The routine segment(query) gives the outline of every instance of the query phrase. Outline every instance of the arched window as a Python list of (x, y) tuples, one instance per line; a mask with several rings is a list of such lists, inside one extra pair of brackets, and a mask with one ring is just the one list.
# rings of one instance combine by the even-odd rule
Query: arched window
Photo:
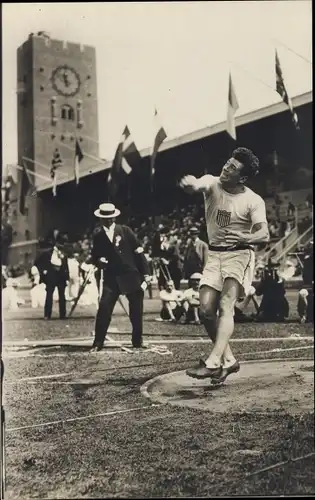
[(72, 107), (68, 105), (63, 105), (61, 109), (61, 118), (65, 120), (74, 120), (74, 111)]

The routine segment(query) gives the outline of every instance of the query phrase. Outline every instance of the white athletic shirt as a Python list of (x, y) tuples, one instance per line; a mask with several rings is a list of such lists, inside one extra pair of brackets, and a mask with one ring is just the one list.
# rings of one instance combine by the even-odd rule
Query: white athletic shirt
[(161, 290), (160, 295), (160, 299), (164, 302), (168, 302), (170, 305), (171, 309), (173, 309), (177, 306), (177, 302), (181, 302), (183, 299), (183, 294), (180, 290), (173, 289), (170, 293), (166, 290)]
[(199, 304), (199, 290), (195, 290), (192, 288), (188, 288), (190, 289), (185, 290), (184, 295), (184, 299), (186, 299), (189, 303), (191, 302), (195, 303), (198, 302)]
[(206, 175), (198, 179), (198, 184), (204, 195), (205, 207), (205, 215), (209, 244), (217, 246), (225, 246), (225, 234), (230, 230), (250, 234), (253, 225), (258, 223), (267, 222), (265, 204), (262, 198), (246, 186), (244, 192), (236, 194), (229, 193), (223, 189), (219, 178), (211, 175)]

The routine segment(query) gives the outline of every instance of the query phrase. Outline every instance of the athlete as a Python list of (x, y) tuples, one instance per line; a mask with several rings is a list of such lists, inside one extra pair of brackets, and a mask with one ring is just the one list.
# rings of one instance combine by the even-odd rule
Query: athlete
[(223, 167), (220, 176), (205, 175), (198, 179), (191, 175), (185, 176), (180, 182), (180, 186), (188, 193), (203, 193), (205, 206), (205, 214), (209, 244), (208, 260), (203, 272), (203, 276), (200, 282), (200, 313), (202, 321), (208, 334), (214, 345), (212, 351), (206, 361), (200, 360), (199, 364), (186, 371), (187, 375), (196, 378), (211, 378), (213, 383), (222, 383), (228, 375), (239, 371), (240, 367), (239, 363), (234, 356), (229, 345), (229, 341), (234, 329), (234, 307), (236, 302), (240, 297), (248, 295), (253, 280), (255, 260), (254, 245), (269, 241), (269, 233), (267, 224), (265, 203), (262, 198), (245, 185), (248, 180), (259, 173), (259, 160), (249, 149), (241, 147), (233, 151), (232, 156)]

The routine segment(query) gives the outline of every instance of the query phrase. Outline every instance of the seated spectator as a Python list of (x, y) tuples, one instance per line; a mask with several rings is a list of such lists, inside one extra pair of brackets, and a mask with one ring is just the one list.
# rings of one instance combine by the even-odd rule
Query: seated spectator
[(184, 300), (183, 306), (186, 312), (186, 318), (185, 322), (186, 324), (190, 323), (200, 325), (201, 323), (199, 315), (200, 300), (199, 297), (199, 287), (200, 279), (202, 278), (202, 274), (196, 272), (190, 276), (190, 287), (185, 291), (183, 296)]
[(234, 321), (237, 322), (242, 322), (251, 321), (253, 320), (253, 316), (246, 316), (245, 312), (250, 302), (253, 301), (257, 314), (259, 308), (257, 303), (254, 297), (256, 292), (256, 291), (255, 287), (251, 286), (247, 296), (246, 297), (242, 297), (237, 300), (234, 310)]
[(313, 287), (314, 283), (313, 268), (313, 242), (312, 240), (305, 250), (302, 275), (303, 281), (303, 288), (299, 292), (297, 309), (301, 323), (312, 322), (314, 321), (314, 291)]
[(261, 321), (272, 322), (282, 321), (289, 316), (289, 305), (285, 296), (286, 294), (283, 278), (282, 280), (275, 268), (279, 266), (269, 261), (265, 269), (263, 277), (257, 287), (256, 292), (256, 296), (262, 296), (261, 305), (260, 303), (257, 319)]
[(301, 324), (308, 323), (314, 323), (314, 295), (313, 286), (311, 287), (303, 288), (299, 291), (297, 308), (299, 319)]
[(17, 310), (19, 306), (25, 304), (25, 300), (18, 296), (17, 289), (18, 284), (16, 280), (10, 276), (8, 272), (8, 277), (6, 281), (6, 287), (2, 291), (2, 303), (3, 309), (7, 309), (13, 311)]
[(185, 311), (183, 305), (183, 293), (180, 291), (175, 289), (174, 283), (172, 280), (168, 280), (164, 289), (160, 291), (160, 298), (162, 302), (162, 308), (160, 314), (161, 320), (167, 321), (178, 322), (184, 313)]

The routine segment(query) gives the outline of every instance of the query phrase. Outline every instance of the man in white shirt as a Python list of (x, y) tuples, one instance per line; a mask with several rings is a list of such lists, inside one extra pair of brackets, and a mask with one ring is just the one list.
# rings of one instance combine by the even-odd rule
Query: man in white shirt
[[(253, 245), (269, 241), (269, 235), (265, 204), (261, 197), (245, 186), (246, 181), (259, 172), (259, 160), (248, 148), (237, 148), (223, 167), (220, 176), (205, 175), (198, 179), (191, 175), (185, 176), (181, 181), (180, 186), (188, 193), (203, 193), (205, 206), (205, 214), (209, 244), (209, 252), (208, 261), (203, 272), (203, 277), (200, 283), (200, 311), (203, 322), (208, 334), (214, 345), (211, 353), (206, 361), (200, 360), (199, 365), (185, 372), (190, 376), (196, 378), (205, 378), (210, 377), (214, 383), (222, 383), (230, 373), (238, 372), (240, 367), (229, 346), (229, 341), (234, 329), (234, 307), (238, 298), (243, 295), (247, 295), (253, 278), (255, 257)], [(219, 309), (219, 316), (217, 325), (217, 309)]]
[(73, 255), (68, 258), (69, 278), (69, 283), (66, 289), (66, 300), (72, 300), (76, 298), (78, 294), (79, 290), (80, 282), (80, 265), (78, 260), (79, 254), (74, 252)]
[(187, 289), (184, 293), (184, 306), (186, 313), (186, 323), (191, 323), (195, 324), (200, 325), (201, 323), (199, 316), (200, 299), (199, 296), (199, 285), (202, 278), (202, 274), (197, 272), (191, 275), (189, 280), (190, 284), (190, 288)]
[(168, 320), (174, 322), (178, 322), (182, 316), (184, 312), (183, 303), (184, 298), (183, 294), (180, 290), (176, 290), (174, 284), (173, 280), (168, 280), (164, 289), (160, 291), (160, 298), (162, 302), (162, 308), (160, 314), (161, 320)]

